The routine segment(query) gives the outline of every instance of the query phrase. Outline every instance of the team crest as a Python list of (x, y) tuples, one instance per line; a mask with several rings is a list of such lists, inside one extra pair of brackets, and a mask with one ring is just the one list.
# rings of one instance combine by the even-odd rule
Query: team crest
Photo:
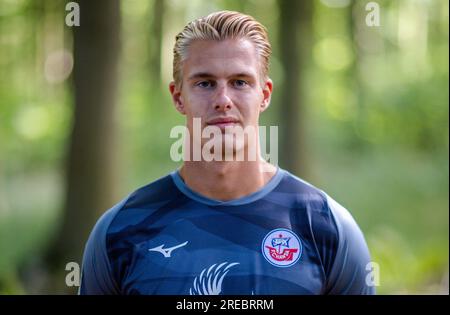
[(290, 230), (282, 228), (278, 228), (269, 232), (265, 237), (262, 243), (262, 249), (263, 255), (268, 262), (275, 266), (280, 267), (289, 267), (295, 264), (299, 259), (302, 253), (302, 245), (299, 237), (295, 233)]

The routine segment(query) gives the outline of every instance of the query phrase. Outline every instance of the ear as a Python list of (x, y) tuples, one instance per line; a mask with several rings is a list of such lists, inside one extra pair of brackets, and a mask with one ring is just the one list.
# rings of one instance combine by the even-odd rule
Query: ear
[(181, 95), (181, 89), (178, 87), (177, 86), (173, 80), (169, 85), (169, 89), (172, 97), (173, 102), (177, 111), (184, 115), (186, 114)]
[(270, 104), (271, 96), (273, 88), (273, 83), (271, 79), (269, 78), (268, 78), (265, 83), (262, 90), (263, 94), (263, 99), (261, 104), (260, 111), (261, 112), (265, 111), (269, 106)]

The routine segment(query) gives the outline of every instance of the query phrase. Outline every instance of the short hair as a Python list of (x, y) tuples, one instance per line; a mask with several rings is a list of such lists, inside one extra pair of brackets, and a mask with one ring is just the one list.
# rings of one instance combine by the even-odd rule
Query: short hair
[(191, 43), (196, 40), (215, 40), (219, 41), (229, 39), (248, 39), (253, 43), (260, 58), (260, 73), (263, 80), (267, 79), (269, 68), (269, 61), (271, 53), (271, 49), (266, 28), (252, 17), (235, 11), (218, 11), (190, 22), (184, 28), (176, 37), (173, 52), (174, 57), (173, 62), (173, 78), (177, 86), (180, 86), (182, 79), (182, 63), (187, 57), (187, 51)]

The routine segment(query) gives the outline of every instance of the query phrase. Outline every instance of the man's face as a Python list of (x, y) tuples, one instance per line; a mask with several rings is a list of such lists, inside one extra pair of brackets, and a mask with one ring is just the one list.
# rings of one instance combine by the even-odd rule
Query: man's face
[(258, 126), (259, 114), (269, 106), (272, 89), (272, 83), (270, 78), (262, 84), (260, 60), (253, 43), (245, 39), (230, 39), (223, 41), (194, 41), (189, 48), (187, 59), (183, 62), (182, 73), (182, 85), (180, 90), (172, 81), (170, 89), (177, 110), (186, 115), (187, 119), (187, 126), (192, 136), (193, 130), (193, 118), (200, 118), (202, 131), (206, 126), (217, 126), (224, 132), (226, 126), (240, 126), (244, 128), (252, 125), (256, 130)]

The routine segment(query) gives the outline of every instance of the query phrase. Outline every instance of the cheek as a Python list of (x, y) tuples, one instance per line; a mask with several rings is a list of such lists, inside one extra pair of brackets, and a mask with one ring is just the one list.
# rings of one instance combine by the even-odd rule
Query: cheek
[(208, 110), (209, 106), (208, 105), (208, 100), (203, 97), (200, 97), (191, 95), (190, 97), (186, 99), (186, 112), (188, 116), (195, 117), (201, 117), (205, 115)]
[(240, 113), (243, 118), (245, 126), (246, 125), (255, 125), (258, 123), (258, 119), (259, 115), (257, 111), (252, 107), (253, 108), (248, 107), (244, 108), (241, 107), (240, 109)]
[(260, 106), (262, 102), (260, 99), (259, 95), (257, 96), (253, 95), (255, 96), (249, 97), (247, 98), (243, 104), (245, 104), (245, 106), (241, 106), (240, 109), (241, 113), (246, 117), (246, 120), (254, 122), (258, 121), (258, 118), (260, 114)]

